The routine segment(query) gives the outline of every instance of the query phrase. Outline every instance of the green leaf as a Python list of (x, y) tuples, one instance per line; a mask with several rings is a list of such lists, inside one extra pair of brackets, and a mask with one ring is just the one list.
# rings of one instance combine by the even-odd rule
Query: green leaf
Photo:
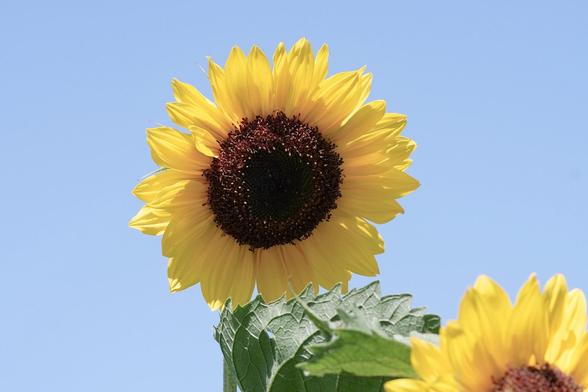
[(410, 347), (401, 341), (383, 336), (368, 329), (334, 329), (334, 339), (325, 344), (317, 344), (310, 347), (310, 351), (314, 356), (310, 361), (302, 363), (298, 366), (309, 374), (316, 376), (346, 372), (362, 376), (379, 376), (412, 377), (416, 376), (410, 361)]
[(407, 294), (380, 297), (378, 281), (342, 296), (339, 286), (316, 297), (308, 287), (298, 298), (287, 301), (283, 298), (267, 305), (259, 296), (248, 304), (231, 311), (230, 302), (225, 306), (215, 333), (226, 361), (236, 377), (242, 392), (350, 392), (354, 391), (379, 392), (384, 382), (392, 376), (401, 377), (414, 375), (410, 363), (410, 349), (404, 342), (412, 333), (429, 334), (438, 332), (439, 320), (438, 316), (424, 315), (422, 309), (411, 309), (411, 296)]

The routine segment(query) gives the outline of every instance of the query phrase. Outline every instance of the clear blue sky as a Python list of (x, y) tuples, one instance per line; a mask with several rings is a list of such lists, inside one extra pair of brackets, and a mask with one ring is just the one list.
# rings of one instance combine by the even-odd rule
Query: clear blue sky
[[(386, 99), (390, 109), (410, 116), (406, 134), (419, 143), (410, 172), (422, 182), (420, 190), (403, 200), (407, 213), (381, 228), (388, 250), (380, 259), (384, 292), (414, 292), (415, 302), (447, 318), (454, 317), (462, 292), (481, 272), (491, 275), (513, 293), (533, 270), (545, 281), (552, 273), (565, 272), (572, 286), (588, 289), (588, 42), (587, 3), (583, 1), (552, 2), (390, 1), (379, 3), (302, 1), (282, 3), (244, 1), (235, 6), (220, 2), (170, 1), (103, 1), (10, 1), (0, 5), (1, 203), (2, 207), (0, 281), (0, 391), (220, 391), (221, 357), (211, 332), (218, 315), (208, 310), (197, 289), (169, 295), (159, 240), (128, 229), (127, 222), (141, 205), (129, 192), (142, 175), (154, 169), (145, 140), (145, 127), (169, 123), (163, 104), (171, 99), (169, 81), (176, 76), (209, 93), (206, 77), (200, 70), (208, 54), (221, 63), (234, 43), (247, 47), (257, 42), (270, 54), (279, 40), (290, 44), (305, 35), (317, 46), (327, 41), (331, 49), (330, 72), (351, 69), (366, 64), (375, 76), (372, 97)], [(356, 278), (354, 286), (367, 282)]]

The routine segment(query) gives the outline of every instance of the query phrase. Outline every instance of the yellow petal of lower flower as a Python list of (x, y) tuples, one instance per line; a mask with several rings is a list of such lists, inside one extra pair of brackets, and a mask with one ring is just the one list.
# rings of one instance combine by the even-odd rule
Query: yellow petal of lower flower
[(163, 167), (175, 169), (175, 170), (195, 176), (200, 176), (203, 170), (209, 166), (208, 157), (206, 157), (196, 150), (192, 135), (185, 134), (169, 127), (160, 127), (147, 129), (147, 140), (150, 147), (153, 160), (159, 165)]
[(556, 276), (546, 287), (545, 295), (549, 309), (549, 322), (550, 324), (548, 348), (545, 357), (546, 361), (553, 363), (557, 363), (568, 355), (570, 348), (577, 344), (577, 337), (582, 335), (586, 329), (587, 317), (586, 299), (583, 293), (578, 289), (567, 292), (567, 286), (563, 277)]
[(573, 350), (571, 350), (571, 355), (569, 359), (569, 365), (567, 370), (572, 377), (576, 380), (576, 382), (584, 387), (586, 392), (588, 389), (588, 334), (584, 333), (581, 339), (577, 343)]
[[(476, 281), (473, 287), (473, 292), (476, 294), (475, 299), (477, 302), (475, 309), (470, 309), (477, 312), (476, 316), (476, 322), (480, 324), (493, 324), (492, 328), (499, 329), (506, 324), (506, 321), (511, 315), (513, 307), (507, 294), (499, 285), (487, 276), (481, 275)], [(497, 336), (496, 341), (501, 341), (503, 337)], [(487, 316), (492, 312), (492, 319)], [(497, 316), (500, 320), (498, 321), (494, 320)], [(464, 327), (468, 328), (470, 327), (464, 324)]]
[(566, 327), (577, 335), (579, 335), (586, 330), (587, 321), (587, 306), (585, 294), (581, 290), (575, 289), (569, 293), (562, 320), (562, 325)]
[(549, 320), (550, 324), (550, 331), (555, 332), (561, 324), (565, 307), (567, 303), (568, 291), (566, 280), (560, 273), (548, 281), (545, 287), (544, 293), (547, 303), (547, 308), (550, 316)]
[(444, 329), (443, 333), (451, 344), (444, 348), (450, 364), (456, 374), (461, 390), (466, 391), (487, 391), (491, 385), (491, 372), (488, 371), (487, 356), (481, 357), (480, 354), (485, 354), (480, 350), (480, 346), (470, 335), (456, 322), (450, 322)]
[(414, 368), (421, 377), (428, 382), (433, 382), (440, 377), (440, 376), (451, 372), (452, 370), (448, 360), (437, 346), (419, 339), (413, 338), (411, 342), (412, 351), (411, 354), (411, 361)]
[[(442, 381), (451, 386), (448, 391), (472, 392), (487, 391), (510, 391), (510, 386), (516, 383), (518, 390), (535, 391), (531, 385), (544, 385), (540, 390), (552, 389), (554, 385), (565, 385), (564, 390), (588, 390), (588, 336), (585, 323), (586, 310), (584, 296), (567, 291), (567, 286), (563, 277), (557, 276), (548, 283), (543, 295), (534, 274), (521, 289), (514, 307), (500, 286), (485, 276), (479, 277), (473, 288), (468, 290), (461, 303), (458, 320), (450, 323), (441, 330), (439, 349), (415, 337), (411, 361), (422, 380), (415, 384), (413, 380), (406, 380), (407, 388), (428, 388), (439, 386)], [(396, 380), (389, 385), (402, 387), (406, 385)], [(546, 346), (553, 351), (550, 355), (545, 355)]]
[(562, 324), (564, 314), (568, 300), (568, 291), (567, 284), (562, 274), (555, 276), (547, 282), (545, 286), (544, 295), (549, 316), (549, 343), (545, 357), (546, 360), (552, 363), (562, 354), (564, 340), (568, 338), (568, 326)]
[(524, 286), (520, 289), (512, 314), (509, 335), (511, 338), (510, 343), (512, 363), (511, 366), (515, 367), (522, 366), (528, 363), (530, 358), (534, 357), (540, 364), (543, 360), (548, 346), (549, 331), (549, 327), (545, 302), (539, 284), (535, 275), (532, 275)]
[(162, 235), (169, 222), (171, 214), (161, 211), (156, 210), (148, 206), (144, 206), (130, 221), (129, 226), (134, 228), (146, 234), (153, 235)]
[(386, 382), (383, 389), (387, 392), (430, 392), (431, 390), (428, 384), (420, 380), (404, 379), (399, 379)]
[(506, 354), (508, 347), (505, 338), (512, 307), (505, 292), (489, 278), (482, 276), (476, 282), (475, 286), (467, 291), (461, 302), (458, 319), (460, 327), (467, 332), (473, 347), (480, 351), (476, 360), (480, 367), (484, 366), (483, 371), (488, 378), (499, 377), (504, 373), (508, 358)]
[(451, 378), (439, 378), (432, 382), (428, 382), (417, 380), (400, 379), (389, 381), (384, 384), (384, 391), (389, 392), (462, 392), (455, 384)]

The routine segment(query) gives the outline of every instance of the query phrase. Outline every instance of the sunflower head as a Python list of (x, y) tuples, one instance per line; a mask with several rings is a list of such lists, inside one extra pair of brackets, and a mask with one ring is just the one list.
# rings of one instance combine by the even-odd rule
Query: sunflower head
[(521, 289), (514, 305), (500, 286), (485, 276), (480, 277), (473, 288), (467, 291), (461, 304), (458, 319), (448, 324), (441, 332), (440, 348), (418, 339), (413, 340), (412, 363), (421, 378), (417, 380), (400, 379), (388, 382), (385, 387), (386, 391), (403, 392), (429, 391), (447, 392), (580, 392), (588, 390), (588, 335), (586, 331), (586, 298), (580, 290), (568, 291), (564, 276), (557, 275), (549, 281), (542, 292), (534, 274)]
[(164, 256), (169, 258), (168, 274), (171, 290), (176, 291), (200, 283), (203, 295), (212, 308), (220, 308), (230, 296), (234, 305), (247, 303), (255, 286), (267, 301), (289, 293), (290, 286), (299, 292), (307, 285), (330, 287), (340, 282), (346, 287), (352, 273), (373, 276), (379, 272), (374, 256), (383, 251), (383, 240), (370, 222), (385, 223), (404, 211), (395, 200), (417, 188), (418, 182), (405, 173), (416, 144), (400, 134), (407, 120), (404, 115), (386, 112), (385, 101), (366, 102), (373, 78), (362, 69), (327, 76), (328, 48), (324, 44), (315, 55), (308, 40), (301, 39), (289, 50), (281, 43), (274, 52), (273, 64), (256, 45), (246, 55), (238, 46), (232, 49), (223, 68), (209, 58), (208, 75), (214, 97), (211, 101), (193, 87), (177, 80), (172, 82), (175, 101), (167, 105), (172, 120), (187, 132), (168, 127), (149, 128), (147, 136), (153, 160), (164, 169), (145, 179), (133, 191), (146, 204), (129, 224), (146, 234), (163, 235), (162, 246)]

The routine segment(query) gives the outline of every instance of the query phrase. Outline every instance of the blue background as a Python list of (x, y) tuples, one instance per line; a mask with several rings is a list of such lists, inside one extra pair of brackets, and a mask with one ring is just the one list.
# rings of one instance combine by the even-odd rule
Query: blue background
[[(588, 133), (586, 117), (588, 106), (588, 7), (584, 1), (543, 2), (341, 2), (297, 1), (286, 5), (276, 2), (122, 2), (110, 0), (98, 2), (14, 1), (0, 5), (0, 144), (2, 224), (0, 228), (0, 391), (220, 391), (221, 355), (211, 335), (218, 316), (206, 307), (197, 288), (170, 296), (158, 238), (144, 236), (126, 226), (141, 204), (129, 192), (142, 175), (154, 169), (145, 140), (144, 128), (169, 123), (163, 103), (171, 100), (170, 79), (177, 76), (210, 94), (203, 68), (206, 54), (223, 63), (233, 43), (247, 47), (256, 42), (270, 55), (280, 40), (290, 45), (304, 35), (317, 47), (325, 41), (331, 46), (331, 73), (366, 65), (375, 75), (372, 97), (387, 99), (390, 110), (409, 114), (407, 134), (419, 143), (410, 172), (423, 183), (419, 190), (402, 201), (407, 214), (380, 228), (386, 238), (387, 252), (380, 257), (384, 293), (412, 291), (416, 302), (447, 318), (454, 318), (462, 293), (481, 272), (491, 275), (513, 294), (533, 270), (544, 280), (558, 271), (566, 274), (572, 286), (588, 289)], [(368, 280), (354, 279), (353, 287)]]

